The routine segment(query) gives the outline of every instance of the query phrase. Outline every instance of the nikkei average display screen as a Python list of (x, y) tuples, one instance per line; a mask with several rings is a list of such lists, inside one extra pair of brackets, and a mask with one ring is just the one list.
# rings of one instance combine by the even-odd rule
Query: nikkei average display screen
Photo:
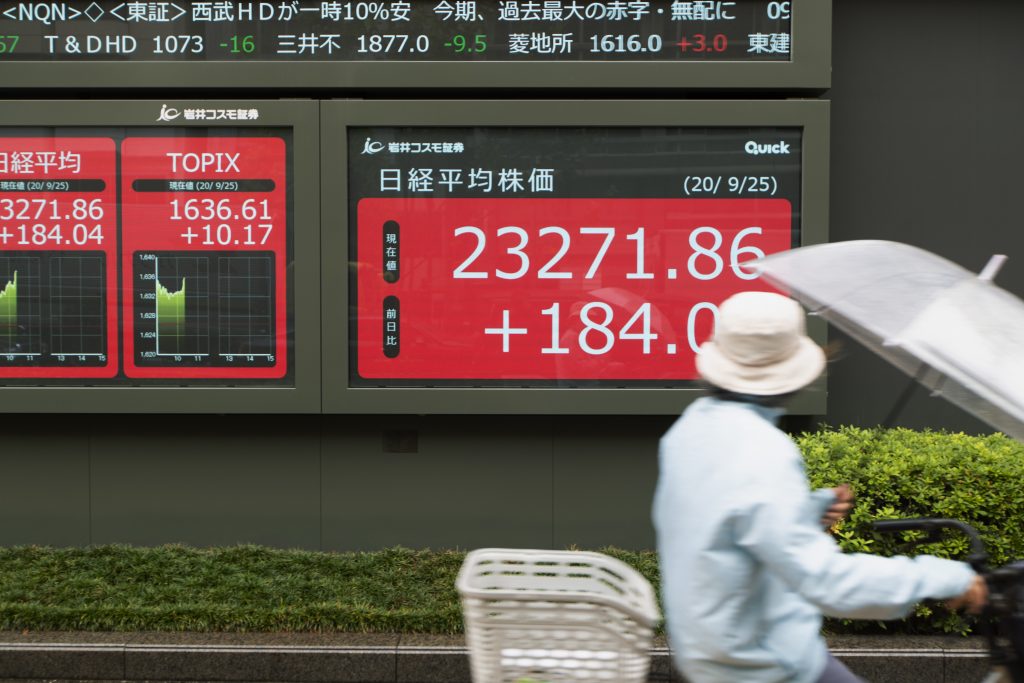
[(291, 262), (290, 131), (239, 129), (67, 129), (75, 132), (0, 128), (0, 377), (8, 384), (278, 384), (291, 382), (292, 325), (290, 319), (288, 266)]
[(471, 128), (349, 127), (350, 387), (486, 386), (555, 387), (677, 386), (696, 379), (695, 353), (709, 336), (721, 301), (741, 290), (771, 290), (745, 262), (799, 244), (802, 130), (790, 127), (477, 127)]

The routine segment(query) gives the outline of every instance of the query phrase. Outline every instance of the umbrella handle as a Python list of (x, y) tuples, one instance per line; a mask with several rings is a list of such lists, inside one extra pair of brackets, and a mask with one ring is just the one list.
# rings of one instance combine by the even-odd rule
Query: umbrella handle
[(915, 375), (910, 381), (898, 398), (883, 422), (882, 426), (886, 428), (893, 427), (895, 420), (905, 407), (913, 394), (918, 384), (923, 378), (928, 367), (922, 364)]

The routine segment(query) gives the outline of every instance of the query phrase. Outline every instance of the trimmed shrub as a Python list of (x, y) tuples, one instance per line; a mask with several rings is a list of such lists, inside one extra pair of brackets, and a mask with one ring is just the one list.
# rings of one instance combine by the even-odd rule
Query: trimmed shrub
[[(871, 521), (918, 517), (940, 517), (960, 520), (974, 526), (981, 535), (994, 567), (1024, 556), (1024, 446), (1005, 435), (971, 436), (960, 433), (846, 427), (799, 435), (797, 441), (805, 456), (808, 477), (813, 487), (829, 487), (848, 482), (857, 499), (852, 514), (832, 530), (843, 550), (883, 555), (925, 553), (945, 558), (962, 559), (968, 554), (968, 538), (957, 532), (947, 532), (942, 542), (925, 544), (909, 550), (900, 546), (922, 535), (918, 533), (880, 534), (870, 528)], [(968, 633), (969, 621), (939, 604), (924, 604), (917, 607), (915, 614), (896, 628), (917, 633), (938, 631)], [(893, 628), (892, 622), (832, 622), (829, 627), (846, 631)]]

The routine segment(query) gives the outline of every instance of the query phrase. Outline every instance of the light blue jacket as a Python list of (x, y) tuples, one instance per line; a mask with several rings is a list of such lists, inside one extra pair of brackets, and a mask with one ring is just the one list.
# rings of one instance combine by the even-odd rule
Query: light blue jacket
[(659, 480), (652, 515), (657, 532), (665, 616), (676, 663), (692, 683), (815, 683), (824, 669), (827, 650), (820, 632), (822, 615), (851, 618), (888, 619), (905, 616), (915, 604), (926, 598), (942, 599), (961, 595), (975, 576), (967, 564), (927, 556), (885, 558), (860, 554), (843, 554), (830, 536), (822, 530), (820, 519), (834, 498), (830, 489), (810, 492), (799, 450), (788, 436), (773, 425), (782, 411), (731, 401), (703, 397), (691, 405), (661, 440)]

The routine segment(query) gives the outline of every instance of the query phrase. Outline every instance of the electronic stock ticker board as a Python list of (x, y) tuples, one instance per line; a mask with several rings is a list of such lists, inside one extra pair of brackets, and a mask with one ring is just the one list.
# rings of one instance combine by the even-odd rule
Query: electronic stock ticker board
[(0, 119), (0, 374), (6, 387), (34, 390), (33, 399), (18, 395), (18, 408), (47, 403), (39, 392), (54, 391), (74, 405), (109, 406), (112, 397), (134, 409), (216, 406), (219, 392), (238, 410), (310, 409), (324, 390), (323, 410), (345, 412), (603, 411), (652, 413), (675, 407), (665, 400), (694, 385), (696, 351), (710, 333), (720, 301), (739, 290), (767, 288), (746, 262), (762, 255), (822, 240), (827, 213), (827, 103), (810, 101), (606, 102), (532, 100), (515, 102), (455, 101), (199, 103), (79, 102), (73, 112), (54, 109), (51, 102), (16, 103)]
[[(811, 0), (368, 2), (0, 2), (0, 85), (15, 93), (73, 93), (90, 88), (167, 93), (159, 100), (6, 102), (0, 113), (0, 382), (0, 404), (11, 410), (434, 412), (675, 412), (680, 389), (693, 388), (695, 351), (712, 327), (717, 303), (736, 290), (764, 288), (745, 260), (826, 238), (827, 104), (807, 101), (608, 100), (615, 92), (732, 89), (795, 94), (829, 87), (830, 2)], [(555, 88), (602, 93), (602, 100), (468, 99), (473, 90), (540, 91)], [(309, 99), (224, 102), (188, 98), (212, 88), (242, 88), (274, 98), (301, 87)], [(450, 101), (394, 99), (431, 90), (462, 93)]]
[(348, 2), (290, 1), (30, 2), (0, 1), (0, 85), (33, 89), (51, 87), (125, 87), (386, 88), (672, 88), (757, 88), (823, 89), (829, 86), (829, 0), (556, 0), (552, 1), (484, 0), (467, 2), (390, 0)]

